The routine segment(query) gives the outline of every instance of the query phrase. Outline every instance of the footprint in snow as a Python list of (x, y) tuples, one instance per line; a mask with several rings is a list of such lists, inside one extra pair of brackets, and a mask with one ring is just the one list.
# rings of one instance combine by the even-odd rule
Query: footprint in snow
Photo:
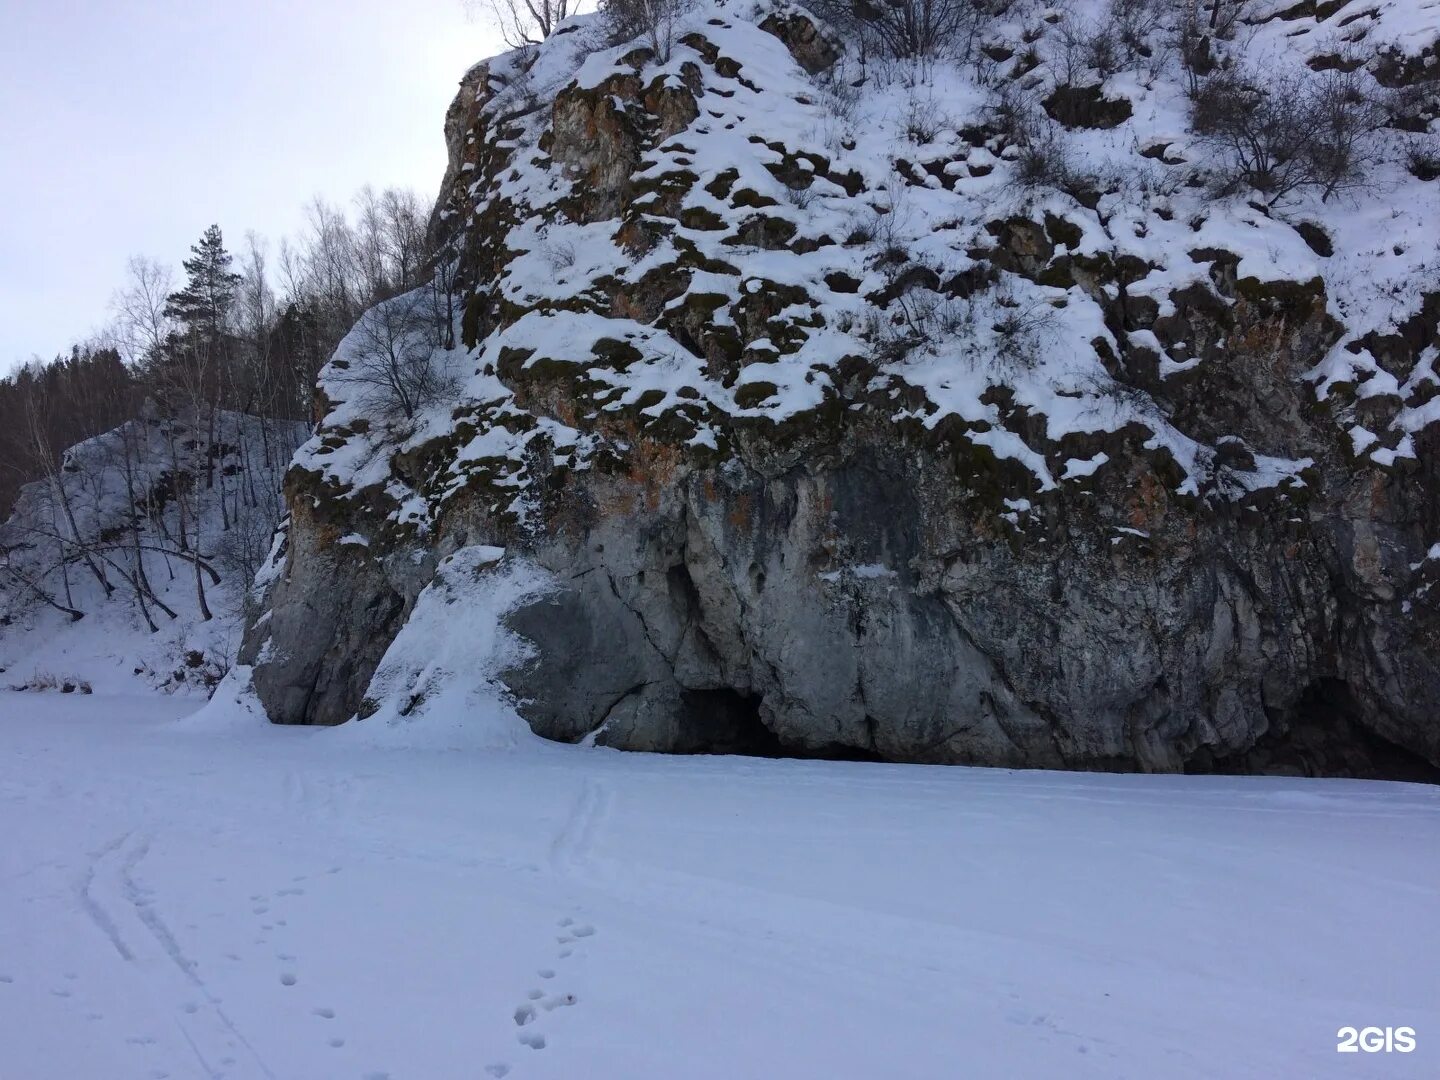
[(486, 1074), (499, 1080), (503, 1080), (510, 1072), (510, 1066), (505, 1063), (494, 1063), (484, 1067)]
[(334, 1009), (326, 1007), (319, 1007), (312, 1010), (313, 1015), (329, 1020), (335, 1018), (336, 1014)]
[(537, 1050), (545, 1048), (546, 1042), (544, 1035), (537, 1032), (526, 1032), (522, 1031), (517, 1037), (520, 1043), (532, 1049)]
[(298, 982), (296, 975), (292, 973), (287, 972), (280, 975), (280, 982), (286, 986), (294, 986)]

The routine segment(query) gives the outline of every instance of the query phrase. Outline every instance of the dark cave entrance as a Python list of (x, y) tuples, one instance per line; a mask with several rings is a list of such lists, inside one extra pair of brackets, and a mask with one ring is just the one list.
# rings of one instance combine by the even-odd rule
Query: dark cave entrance
[(1187, 766), (1187, 772), (1338, 777), (1440, 783), (1440, 770), (1422, 757), (1379, 736), (1360, 721), (1362, 713), (1347, 682), (1332, 677), (1313, 680), (1291, 708), (1271, 715), (1271, 729), (1246, 752), (1206, 761), (1207, 755), (1201, 754)]
[(728, 754), (757, 757), (879, 762), (886, 759), (864, 748), (832, 745), (817, 747), (798, 746), (784, 742), (761, 719), (761, 696), (741, 693), (729, 688), (682, 691), (684, 745), (676, 748), (678, 752), (698, 754)]

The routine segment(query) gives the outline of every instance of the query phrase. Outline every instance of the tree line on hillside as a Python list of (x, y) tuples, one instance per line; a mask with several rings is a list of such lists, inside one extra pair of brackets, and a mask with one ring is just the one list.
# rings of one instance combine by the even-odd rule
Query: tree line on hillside
[[(218, 225), (208, 228), (183, 262), (181, 277), (155, 259), (133, 257), (113, 301), (113, 321), (100, 335), (49, 363), (31, 362), (0, 383), (0, 523), (0, 563), (0, 623), (29, 607), (49, 607), (79, 620), (91, 604), (115, 596), (125, 597), (153, 632), (164, 618), (177, 619), (173, 589), (156, 587), (156, 573), (173, 585), (183, 573), (201, 621), (212, 618), (211, 589), (229, 576), (238, 584), (252, 581), (268, 550), (282, 510), (279, 493), (284, 470), (310, 425), (317, 372), (351, 328), (372, 325), (350, 352), (354, 382), (388, 391), (407, 415), (437, 388), (425, 376), (430, 348), (453, 347), (452, 257), (431, 250), (427, 240), (429, 206), (410, 192), (363, 190), (353, 219), (318, 199), (308, 208), (308, 231), (299, 242), (284, 241), (272, 261), (261, 238), (250, 233), (238, 255), (231, 252)], [(412, 337), (427, 345), (417, 355)]]
[(306, 210), (307, 228), (299, 238), (283, 240), (273, 258), (261, 237), (248, 233), (238, 254), (228, 249), (219, 226), (208, 228), (184, 261), (182, 280), (166, 264), (145, 256), (132, 257), (113, 299), (110, 323), (94, 337), (50, 361), (34, 360), (0, 381), (0, 520), (4, 520), (20, 487), (57, 469), (64, 449), (138, 415), (143, 401), (153, 401), (162, 413), (184, 410), (204, 415), (226, 409), (283, 422), (311, 418), (316, 373), (363, 312), (375, 304), (415, 288), (430, 277), (435, 259), (426, 239), (430, 205), (411, 191), (362, 189), (353, 216), (317, 198)]

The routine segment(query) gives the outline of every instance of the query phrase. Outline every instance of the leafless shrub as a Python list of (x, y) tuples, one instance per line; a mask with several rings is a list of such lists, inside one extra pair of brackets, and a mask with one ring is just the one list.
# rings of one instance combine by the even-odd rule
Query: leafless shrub
[(1109, 0), (1097, 18), (1082, 20), (1073, 14), (1061, 22), (1056, 29), (1059, 46), (1057, 79), (1063, 84), (1073, 86), (1089, 85), (1124, 70), (1139, 69), (1154, 77), (1163, 67), (1169, 46), (1161, 32), (1168, 10), (1167, 0)]
[(336, 383), (358, 387), (377, 411), (393, 417), (413, 418), (418, 410), (443, 398), (454, 389), (454, 381), (446, 374), (441, 353), (443, 331), (428, 289), (419, 289), (376, 305), (361, 316), (342, 350), (342, 361), (349, 365), (335, 372)]
[(1231, 38), (1247, 13), (1250, 0), (1199, 0), (1197, 7), (1207, 13), (1208, 29), (1213, 35), (1221, 39)]
[(937, 136), (952, 123), (933, 96), (922, 97), (913, 91), (909, 97), (904, 125), (905, 134), (908, 140), (917, 145), (924, 145), (934, 142)]
[(1041, 356), (1040, 335), (1055, 319), (1054, 307), (1043, 300), (1017, 293), (1005, 280), (961, 297), (923, 286), (904, 288), (884, 310), (872, 310), (866, 317), (863, 332), (883, 362), (897, 362), (921, 351), (955, 353), (974, 366), (1001, 374), (1034, 367)]
[(1367, 144), (1384, 118), (1382, 107), (1367, 91), (1358, 74), (1335, 71), (1312, 74), (1295, 72), (1268, 77), (1248, 73), (1220, 72), (1204, 81), (1192, 101), (1192, 128), (1217, 154), (1220, 164), (1214, 175), (1221, 193), (1230, 194), (1248, 187), (1272, 205), (1301, 190), (1317, 190), (1326, 201), (1339, 191), (1364, 186)]
[(1071, 184), (1073, 172), (1065, 146), (1058, 134), (1051, 130), (1033, 135), (1020, 143), (1014, 161), (1015, 180), (1025, 188), (1043, 188), (1067, 189)]
[(1041, 332), (1055, 321), (1055, 308), (1041, 300), (1022, 298), (1013, 292), (1002, 288), (995, 296), (996, 313), (991, 328), (995, 336), (996, 354), (1011, 366), (1033, 368), (1039, 360), (1037, 340)]
[(846, 37), (860, 44), (862, 53), (899, 59), (952, 58), (965, 60), (971, 55), (984, 18), (980, 5), (973, 0), (814, 0), (808, 6)]
[(687, 6), (686, 0), (603, 0), (600, 7), (611, 40), (618, 44), (640, 37), (645, 40), (658, 63), (668, 63), (673, 45), (675, 24)]
[(813, 186), (797, 187), (782, 186), (782, 196), (786, 202), (798, 209), (807, 209), (814, 201), (816, 194)]
[(544, 242), (542, 253), (547, 262), (554, 271), (558, 272), (572, 267), (576, 261), (576, 254), (574, 245), (562, 240), (548, 239)]
[(1001, 88), (993, 95), (987, 110), (989, 125), (1003, 136), (1008, 144), (1005, 155), (1013, 163), (1015, 180), (1026, 188), (1048, 187), (1067, 191), (1075, 186), (1076, 173), (1069, 159), (1063, 138), (1055, 122), (1049, 119), (1023, 91), (1008, 85)]
[(35, 671), (24, 683), (10, 684), (9, 689), (14, 692), (57, 692), (66, 694), (77, 693), (88, 695), (93, 694), (93, 688), (88, 681), (72, 675), (59, 676), (47, 671)]
[(1168, 6), (1163, 0), (1110, 0), (1106, 7), (1104, 23), (1115, 38), (1123, 65), (1130, 66), (1157, 59), (1160, 32), (1166, 21)]
[(907, 232), (912, 220), (908, 185), (893, 175), (887, 182), (880, 202), (874, 206), (874, 215), (870, 222), (858, 227), (857, 231), (863, 234), (879, 254), (880, 263), (895, 266), (904, 265), (911, 262)]
[(849, 75), (842, 64), (837, 64), (815, 77), (829, 111), (833, 116), (847, 123), (853, 122), (861, 95), (861, 89)]
[(1440, 147), (1424, 145), (1417, 143), (1411, 145), (1406, 152), (1406, 168), (1414, 176), (1423, 181), (1433, 181), (1440, 178)]
[[(269, 553), (274, 532), (280, 517), (279, 506), (272, 501), (253, 509), (250, 513), (236, 518), (229, 529), (221, 532), (213, 542), (212, 562), (228, 576), (234, 575), (235, 580), (252, 582)], [(250, 597), (248, 590), (242, 590), (236, 598), (237, 610), (226, 614), (240, 615)]]
[(882, 362), (896, 362), (925, 347), (935, 346), (944, 341), (964, 342), (974, 340), (975, 308), (970, 300), (950, 297), (931, 290), (918, 288), (903, 292), (884, 310), (871, 310), (866, 314), (863, 332)]

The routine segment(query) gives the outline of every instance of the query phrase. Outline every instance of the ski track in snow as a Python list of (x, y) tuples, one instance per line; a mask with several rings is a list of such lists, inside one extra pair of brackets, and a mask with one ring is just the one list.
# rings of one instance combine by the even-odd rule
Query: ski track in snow
[(576, 877), (588, 861), (598, 832), (608, 811), (611, 799), (608, 788), (600, 781), (586, 777), (563, 825), (551, 843), (550, 862), (552, 869), (561, 876)]
[[(213, 733), (173, 725), (186, 702), (0, 695), (0, 1075), (26, 1080), (360, 1080), (603, 1080), (1019, 1077), (1429, 1077), (1440, 1074), (1440, 934), (1432, 918), (1440, 884), (1440, 790), (1408, 785), (1250, 778), (1128, 777), (618, 754), (537, 744), (518, 751), (449, 751), (357, 745), (340, 732), (269, 728)], [(1415, 1025), (1419, 1049), (1411, 1055), (1336, 1055), (1335, 1030), (1345, 1024)]]
[[(151, 851), (152, 837), (130, 831), (120, 834), (93, 853), (77, 890), (82, 909), (124, 962), (145, 969), (144, 983), (157, 999), (173, 1002), (173, 1021), (207, 1078), (223, 1078), (238, 1056), (247, 1056), (260, 1075), (274, 1080), (276, 1075), (228, 1016), (158, 910), (152, 893), (137, 881), (138, 867)], [(135, 1045), (150, 1045), (154, 1040), (149, 1036), (132, 1036)], [(190, 989), (175, 984), (177, 973)]]

